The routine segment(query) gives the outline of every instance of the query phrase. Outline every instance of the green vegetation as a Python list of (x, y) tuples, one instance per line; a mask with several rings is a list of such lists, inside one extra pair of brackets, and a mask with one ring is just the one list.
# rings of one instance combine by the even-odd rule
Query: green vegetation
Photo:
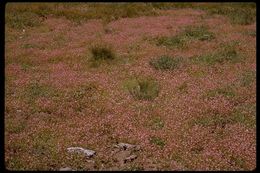
[(165, 142), (162, 138), (153, 136), (150, 138), (150, 143), (160, 146), (162, 148), (167, 144)]
[[(104, 109), (102, 106), (102, 105), (95, 105), (92, 103), (96, 103), (97, 99), (100, 99), (99, 101), (101, 101), (101, 99), (100, 94), (96, 91), (98, 91), (98, 87), (96, 84), (92, 83), (86, 83), (75, 88), (68, 93), (67, 101), (72, 101), (77, 100), (77, 104), (73, 105), (75, 106), (73, 107), (76, 112), (80, 112), (88, 110), (95, 107), (96, 110), (97, 111), (101, 110), (100, 111), (100, 115)], [(94, 106), (98, 106), (96, 107)]]
[(218, 88), (211, 90), (206, 93), (206, 96), (210, 98), (211, 97), (215, 97), (219, 95), (222, 95), (228, 98), (233, 98), (237, 95), (236, 94), (233, 88), (229, 86), (226, 87)]
[(209, 29), (205, 26), (203, 25), (201, 26), (196, 26), (198, 27), (192, 26), (186, 27), (184, 31), (184, 35), (188, 38), (191, 39), (195, 39), (203, 41), (206, 40), (211, 40), (215, 38), (215, 35), (211, 32), (207, 30)]
[(165, 55), (163, 55), (156, 59), (152, 59), (150, 62), (150, 65), (154, 67), (155, 69), (166, 70), (173, 70), (177, 68), (178, 68), (178, 67), (182, 60), (182, 58), (178, 57), (173, 57), (175, 58)]
[[(196, 125), (194, 124), (199, 125), (207, 127), (212, 126), (217, 127), (215, 126), (223, 127), (227, 124), (234, 124), (239, 123), (247, 127), (248, 128), (255, 128), (256, 126), (256, 122), (255, 111), (256, 111), (255, 107), (251, 107), (249, 108), (242, 106), (237, 106), (239, 107), (235, 108), (233, 112), (229, 114), (222, 114), (211, 112), (207, 113), (203, 116), (198, 117), (194, 119), (189, 122), (191, 126)], [(251, 110), (246, 110), (249, 109)]]
[(102, 62), (106, 62), (108, 63), (116, 58), (116, 55), (113, 49), (112, 50), (112, 46), (104, 44), (95, 44), (90, 48), (91, 54), (92, 55), (90, 61), (92, 67), (98, 67)]
[(177, 36), (168, 37), (164, 36), (155, 38), (156, 39), (151, 39), (155, 41), (157, 46), (164, 46), (172, 48), (173, 47), (177, 48), (181, 48), (185, 47), (185, 38), (179, 35), (175, 35)]
[(246, 167), (247, 169), (246, 162), (242, 157), (238, 156), (231, 155), (230, 157), (229, 157), (231, 162), (233, 163), (241, 169), (242, 167), (243, 170), (247, 170)]
[(182, 83), (178, 88), (178, 90), (182, 93), (187, 93), (188, 85), (186, 81)]
[(217, 14), (226, 16), (230, 19), (231, 23), (236, 24), (245, 25), (252, 24), (256, 19), (256, 15), (255, 4), (251, 3), (247, 3), (241, 4), (243, 3), (234, 5), (236, 4), (234, 4), (225, 6), (221, 6), (209, 9), (208, 10), (210, 14)]
[(151, 15), (157, 15), (157, 13), (152, 7), (151, 3), (72, 3), (68, 4), (66, 3), (8, 3), (6, 7), (6, 23), (11, 27), (17, 29), (22, 29), (20, 28), (39, 26), (42, 22), (46, 16), (51, 15), (55, 17), (64, 17), (73, 22), (79, 24), (90, 19), (101, 19), (106, 22), (108, 22), (119, 19), (119, 18), (132, 17)]
[(240, 82), (242, 86), (248, 86), (255, 81), (256, 81), (256, 72), (254, 71), (247, 71), (243, 73), (241, 77)]
[(200, 153), (204, 150), (203, 146), (199, 145), (196, 146), (192, 148), (191, 147), (191, 152), (196, 153), (194, 154), (199, 154)]
[(191, 124), (192, 126), (196, 124), (196, 125), (207, 126), (218, 126), (223, 127), (227, 124), (232, 122), (231, 121), (230, 117), (226, 116), (227, 115), (217, 114), (209, 114), (211, 115), (202, 116), (195, 119), (191, 121)]
[(243, 33), (252, 37), (256, 37), (256, 31), (250, 30), (252, 31), (247, 31)]
[(134, 79), (127, 82), (126, 86), (130, 94), (135, 98), (141, 100), (152, 100), (156, 97), (158, 96), (159, 92), (159, 87), (158, 83), (154, 80), (150, 78), (137, 78), (139, 79)]
[(24, 165), (25, 163), (21, 160), (23, 159), (18, 158), (20, 157), (16, 155), (14, 156), (7, 161), (7, 168), (8, 166), (9, 170), (13, 171), (12, 170), (16, 171), (19, 170), (26, 170), (24, 169)]
[(164, 123), (161, 117), (157, 116), (153, 117), (155, 116), (153, 116), (150, 121), (150, 126), (151, 124), (152, 129), (158, 130), (163, 128), (164, 127)]
[(72, 3), (68, 4), (64, 3), (8, 3), (6, 7), (6, 14), (5, 19), (7, 25), (13, 28), (19, 29), (27, 27), (32, 27), (41, 25), (42, 22), (46, 16), (51, 15), (55, 17), (64, 17), (78, 24), (90, 19), (101, 19), (106, 22), (108, 22), (122, 18), (129, 17), (148, 16), (152, 16), (160, 14), (160, 10), (187, 8), (191, 8), (203, 10), (207, 11), (209, 15), (215, 14), (227, 16), (231, 21), (232, 23), (246, 25), (255, 22), (256, 16), (256, 5), (253, 3), (210, 3), (201, 5), (200, 3)]
[[(44, 170), (48, 169), (47, 170), (53, 169), (53, 167), (57, 167), (59, 160), (59, 152), (57, 146), (57, 137), (54, 132), (46, 129), (43, 129), (43, 130), (34, 135), (32, 146), (30, 152), (34, 154), (34, 157), (36, 161), (34, 166), (36, 170), (37, 169)], [(47, 160), (47, 159), (51, 162), (42, 162), (42, 160)]]
[(28, 99), (32, 101), (36, 98), (41, 97), (47, 97), (52, 98), (50, 97), (58, 96), (58, 92), (53, 88), (49, 86), (38, 83), (40, 82), (35, 81), (33, 82), (31, 82), (27, 88), (26, 87), (25, 93), (24, 93), (27, 98), (28, 96)]
[[(252, 3), (69, 3), (7, 3), (5, 17), (5, 92), (5, 165), (8, 170), (58, 170), (63, 167), (69, 167), (75, 170), (149, 170), (153, 169), (162, 170), (178, 169), (185, 170), (246, 170), (255, 168), (254, 156), (256, 120), (255, 86), (256, 82), (255, 59), (255, 16), (256, 6)], [(94, 150), (98, 153), (95, 157), (86, 160), (84, 154), (68, 153), (66, 147), (78, 146)], [(113, 145), (121, 142), (139, 145), (141, 150), (118, 151)], [(137, 155), (137, 159), (121, 164), (121, 160), (129, 155)], [(236, 141), (229, 137), (239, 132), (242, 139)], [(128, 37), (126, 42), (119, 43), (122, 35)], [(162, 26), (174, 35), (169, 35), (159, 28)], [(214, 29), (214, 21), (224, 26)], [(169, 24), (171, 19), (178, 21), (175, 26)], [(154, 22), (161, 19), (162, 25), (154, 25)], [(139, 24), (144, 22), (144, 28), (138, 28)], [(64, 28), (56, 25), (57, 23), (64, 23)], [(162, 11), (168, 9), (179, 9), (181, 10)], [(226, 85), (228, 79), (234, 82)], [(222, 143), (232, 143), (231, 147)], [(126, 19), (129, 17), (139, 17), (135, 19)], [(247, 27), (239, 25), (253, 24)], [(161, 152), (152, 152), (156, 148)], [(154, 44), (149, 46), (147, 40)], [(243, 150), (246, 145), (249, 150)], [(193, 20), (186, 20), (191, 16)], [(155, 34), (159, 37), (150, 37)], [(155, 26), (154, 30), (148, 29)], [(90, 68), (100, 66), (101, 68)], [(227, 33), (222, 33), (224, 29)]]
[(256, 127), (256, 104), (243, 104), (238, 106), (237, 106), (232, 113), (232, 121), (237, 123), (241, 123), (242, 124), (249, 128), (252, 128)]
[(24, 121), (17, 121), (14, 119), (13, 118), (11, 122), (11, 120), (5, 121), (7, 132), (12, 133), (19, 133), (23, 131), (26, 127), (26, 122)]
[(241, 61), (242, 59), (242, 58), (239, 54), (236, 49), (236, 44), (232, 43), (230, 43), (228, 44), (222, 45), (219, 49), (212, 53), (207, 54), (196, 57), (194, 57), (193, 61), (196, 63), (200, 63), (208, 65), (213, 65), (219, 63), (223, 63), (227, 62), (236, 63)]
[(183, 31), (177, 35), (168, 37), (164, 36), (160, 37), (157, 37), (153, 39), (150, 40), (155, 42), (157, 46), (165, 46), (171, 48), (184, 48), (189, 40), (212, 41), (211, 40), (215, 38), (215, 34), (209, 31), (207, 26), (202, 25), (200, 26), (189, 26), (184, 29), (184, 31)]
[(19, 13), (19, 11), (15, 12), (14, 10), (13, 13), (8, 13), (7, 11), (6, 18), (6, 23), (9, 27), (13, 28), (20, 29), (27, 27), (31, 27), (40, 26), (41, 22), (36, 14), (28, 11), (29, 12), (24, 11), (26, 12)]
[(92, 58), (95, 60), (111, 60), (115, 58), (115, 54), (114, 53), (111, 49), (110, 47), (106, 46), (98, 45), (94, 45), (96, 46), (91, 47)]
[(203, 5), (199, 3), (153, 3), (153, 7), (164, 10), (171, 9), (190, 8), (202, 10), (206, 11), (209, 15), (213, 15), (217, 14), (218, 15), (222, 15), (228, 17), (232, 24), (236, 24), (245, 25), (252, 24), (256, 19), (256, 4), (254, 3), (211, 3), (203, 4)]

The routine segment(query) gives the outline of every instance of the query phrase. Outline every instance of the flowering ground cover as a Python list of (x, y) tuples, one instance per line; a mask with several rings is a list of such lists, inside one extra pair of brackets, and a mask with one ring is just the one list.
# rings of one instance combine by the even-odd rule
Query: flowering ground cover
[[(81, 4), (49, 3), (7, 3), (5, 11), (5, 135), (5, 167), (10, 170), (58, 170), (65, 167), (77, 170), (252, 170), (256, 168), (256, 10), (255, 4), (247, 3), (215, 3), (161, 3), (105, 4), (85, 3)], [(115, 156), (113, 146), (121, 142), (141, 146), (130, 161), (120, 162), (118, 158), (124, 156)], [(81, 147), (93, 150), (97, 153), (91, 158), (67, 152), (68, 147)]]

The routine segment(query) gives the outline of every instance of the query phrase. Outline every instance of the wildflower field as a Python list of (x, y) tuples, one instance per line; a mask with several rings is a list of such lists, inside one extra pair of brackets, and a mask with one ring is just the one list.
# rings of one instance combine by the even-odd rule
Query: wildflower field
[[(252, 170), (256, 168), (256, 4), (252, 3), (7, 3), (5, 9), (5, 80), (4, 145), (5, 168), (9, 170), (58, 170), (67, 167), (73, 170), (126, 170), (130, 171), (143, 170)], [(95, 155), (87, 159), (83, 154), (67, 152), (69, 147), (81, 147), (95, 151)], [(115, 152), (114, 144), (124, 143), (139, 145), (140, 149), (131, 152), (127, 150)]]

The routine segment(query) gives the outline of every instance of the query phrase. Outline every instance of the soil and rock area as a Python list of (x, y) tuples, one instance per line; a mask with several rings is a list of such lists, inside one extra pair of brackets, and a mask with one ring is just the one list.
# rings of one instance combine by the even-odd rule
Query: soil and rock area
[[(256, 27), (255, 16), (248, 12), (256, 10), (254, 4), (237, 6), (230, 4), (208, 8), (206, 3), (192, 5), (186, 4), (169, 7), (165, 5), (146, 5), (134, 6), (135, 11), (125, 4), (129, 10), (121, 16), (124, 11), (116, 9), (97, 15), (108, 8), (103, 3), (99, 6), (82, 5), (42, 4), (27, 5), (10, 3), (6, 5), (5, 38), (5, 137), (5, 167), (9, 170), (74, 170), (205, 170), (252, 170), (256, 168)], [(227, 11), (240, 8), (239, 14)], [(112, 14), (116, 14), (108, 19), (103, 16)], [(96, 7), (100, 10), (93, 11)]]

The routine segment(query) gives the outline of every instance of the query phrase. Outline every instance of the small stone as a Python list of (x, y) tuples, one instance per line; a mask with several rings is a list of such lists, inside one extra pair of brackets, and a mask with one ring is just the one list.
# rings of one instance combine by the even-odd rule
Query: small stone
[(68, 167), (64, 167), (66, 168), (60, 168), (60, 171), (72, 171), (72, 169)]
[(84, 155), (89, 158), (93, 156), (95, 153), (95, 151), (87, 149), (86, 149), (79, 147), (69, 147), (71, 148), (67, 148), (68, 152), (73, 153), (71, 152), (80, 153), (86, 154)]
[(131, 155), (131, 151), (126, 150), (124, 151), (119, 152), (114, 155), (115, 160), (119, 162), (125, 162), (123, 161)]
[(132, 161), (137, 158), (137, 155), (132, 155), (130, 156), (126, 158), (125, 158), (124, 162)]
[(93, 163), (94, 165), (95, 161), (93, 160), (85, 160), (89, 163)]
[(139, 150), (141, 148), (139, 146), (125, 143), (117, 143), (119, 144), (115, 145), (115, 147), (126, 150), (127, 149), (135, 149)]

